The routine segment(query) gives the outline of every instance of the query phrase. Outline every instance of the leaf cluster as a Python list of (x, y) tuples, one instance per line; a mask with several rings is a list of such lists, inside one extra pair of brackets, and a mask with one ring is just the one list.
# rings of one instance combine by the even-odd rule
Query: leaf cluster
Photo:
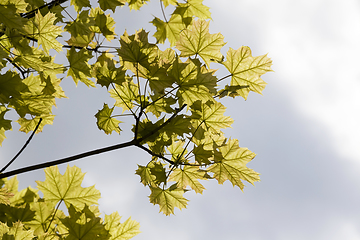
[[(55, 104), (55, 98), (66, 97), (59, 85), (63, 76), (71, 77), (75, 83), (81, 82), (90, 87), (100, 86), (108, 89), (110, 96), (116, 101), (113, 106), (106, 103), (95, 115), (98, 128), (108, 134), (121, 132), (121, 118), (131, 117), (133, 122), (133, 139), (125, 145), (133, 145), (151, 154), (151, 160), (145, 165), (139, 165), (136, 172), (140, 177), (141, 183), (150, 188), (150, 202), (159, 205), (160, 211), (167, 215), (174, 213), (174, 208), (184, 209), (189, 201), (182, 196), (186, 191), (193, 190), (197, 193), (202, 193), (204, 189), (201, 180), (215, 179), (221, 184), (228, 180), (243, 191), (245, 181), (252, 184), (259, 180), (259, 174), (245, 165), (256, 156), (250, 150), (239, 146), (238, 140), (226, 138), (222, 130), (230, 127), (234, 120), (224, 114), (226, 109), (220, 98), (229, 96), (234, 98), (240, 96), (246, 100), (250, 91), (261, 93), (266, 84), (260, 76), (271, 70), (272, 61), (265, 55), (253, 57), (249, 47), (242, 46), (236, 50), (229, 48), (224, 57), (222, 53), (225, 42), (222, 33), (209, 33), (209, 27), (211, 16), (209, 8), (202, 4), (202, 0), (188, 0), (181, 2), (174, 0), (160, 0), (163, 17), (154, 17), (151, 22), (156, 28), (154, 35), (156, 42), (149, 42), (148, 33), (143, 28), (130, 35), (126, 30), (119, 38), (115, 32), (115, 22), (111, 12), (115, 14), (115, 9), (126, 4), (132, 10), (138, 10), (148, 1), (138, 0), (99, 0), (96, 7), (91, 4), (89, 0), (72, 0), (68, 6), (63, 6), (66, 0), (61, 1), (51, 7), (40, 8), (45, 4), (41, 0), (36, 4), (29, 0), (7, 0), (6, 4), (0, 5), (0, 54), (2, 61), (0, 67), (8, 70), (0, 77), (0, 143), (5, 137), (4, 132), (11, 129), (11, 120), (5, 119), (5, 114), (12, 108), (20, 115), (21, 130), (27, 132), (33, 129), (41, 117), (44, 121), (41, 126), (51, 123), (54, 117), (51, 113), (51, 109)], [(68, 65), (55, 63), (53, 51), (60, 52), (66, 48)], [(222, 77), (217, 76), (213, 64), (223, 68), (229, 73)], [(171, 47), (160, 51), (160, 44), (169, 41)], [(70, 14), (67, 8), (72, 8), (76, 13), (76, 17)], [(103, 45), (104, 40), (116, 44), (109, 46)], [(166, 14), (167, 10), (171, 14), (169, 19)], [(66, 41), (63, 36), (71, 36)]]
[[(45, 169), (46, 178), (44, 182), (37, 181), (37, 190), (31, 187), (18, 191), (18, 182), (16, 177), (1, 180), (0, 199), (0, 239), (82, 239), (125, 240), (131, 238), (139, 233), (139, 224), (130, 218), (120, 224), (120, 215), (116, 212), (109, 215), (105, 215), (104, 219), (100, 219), (100, 212), (97, 206), (100, 193), (94, 186), (83, 188), (81, 185), (84, 175), (77, 166), (71, 167), (68, 166), (64, 174), (60, 174), (57, 167), (52, 167)], [(63, 203), (65, 204), (68, 214), (58, 208)], [(40, 190), (43, 195), (42, 199), (39, 195)]]

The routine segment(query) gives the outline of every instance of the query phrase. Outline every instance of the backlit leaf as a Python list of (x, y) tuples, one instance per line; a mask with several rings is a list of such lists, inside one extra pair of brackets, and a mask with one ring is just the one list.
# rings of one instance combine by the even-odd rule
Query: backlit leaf
[(110, 109), (107, 104), (104, 104), (103, 109), (99, 110), (98, 112), (95, 116), (97, 119), (97, 125), (99, 129), (104, 131), (107, 134), (111, 134), (113, 130), (114, 131), (118, 133), (120, 133), (121, 130), (119, 126), (120, 121), (112, 117), (112, 113), (114, 109), (114, 107)]
[(227, 53), (226, 60), (223, 64), (228, 70), (231, 74), (232, 77), (231, 82), (231, 86), (249, 86), (245, 88), (241, 88), (236, 91), (238, 95), (242, 96), (246, 100), (250, 90), (261, 94), (262, 90), (265, 88), (266, 84), (260, 77), (262, 75), (267, 72), (272, 71), (271, 68), (272, 63), (271, 59), (264, 55), (256, 57), (252, 57), (250, 48), (243, 46), (237, 50), (229, 49)]
[(112, 236), (108, 239), (111, 240), (127, 240), (135, 236), (140, 233), (139, 228), (139, 223), (134, 220), (130, 218), (128, 218), (125, 222), (121, 223), (120, 222), (121, 217), (119, 216), (118, 212), (115, 212), (110, 215), (105, 215), (105, 221), (104, 219), (105, 229), (108, 230), (111, 235)]
[(154, 204), (158, 204), (160, 208), (160, 212), (162, 212), (166, 215), (174, 214), (174, 210), (176, 206), (178, 208), (181, 210), (182, 208), (186, 208), (188, 200), (187, 199), (183, 197), (185, 190), (174, 187), (169, 187), (168, 189), (164, 189), (157, 187), (150, 187), (151, 191), (151, 193), (149, 197), (150, 198), (150, 202)]
[(44, 198), (49, 202), (52, 202), (54, 206), (60, 201), (64, 201), (68, 208), (72, 203), (77, 209), (82, 209), (85, 204), (89, 206), (94, 204), (98, 204), (98, 199), (100, 198), (100, 194), (98, 190), (93, 186), (85, 188), (81, 187), (81, 185), (84, 175), (78, 167), (67, 167), (64, 175), (60, 174), (57, 166), (52, 167), (45, 169), (46, 178), (44, 182), (36, 181), (38, 189), (44, 194)]
[(211, 61), (220, 61), (223, 59), (223, 55), (221, 54), (220, 50), (225, 44), (223, 40), (225, 38), (220, 33), (214, 34), (209, 34), (209, 22), (202, 20), (198, 20), (193, 22), (192, 29), (186, 29), (181, 32), (179, 41), (176, 43), (176, 48), (181, 51), (180, 57), (187, 57), (195, 55), (199, 55), (203, 59), (208, 67)]

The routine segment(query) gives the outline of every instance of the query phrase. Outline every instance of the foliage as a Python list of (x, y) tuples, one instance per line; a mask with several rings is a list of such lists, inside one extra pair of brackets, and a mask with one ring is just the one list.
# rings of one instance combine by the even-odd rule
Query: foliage
[[(125, 240), (131, 238), (139, 233), (139, 224), (130, 218), (120, 224), (120, 215), (116, 212), (105, 216), (104, 220), (100, 218), (100, 212), (97, 206), (100, 193), (94, 186), (83, 188), (81, 185), (84, 175), (78, 167), (68, 167), (64, 175), (60, 174), (58, 168), (54, 166), (45, 169), (46, 178), (44, 182), (37, 181), (37, 189), (29, 187), (18, 192), (18, 182), (16, 176), (10, 179), (2, 179), (0, 194), (0, 239), (94, 239)], [(63, 203), (65, 203), (68, 215), (58, 208)], [(43, 194), (43, 199), (39, 195), (39, 189)]]
[[(247, 98), (250, 91), (261, 93), (266, 84), (260, 76), (271, 70), (272, 61), (265, 55), (253, 57), (249, 47), (243, 46), (235, 50), (231, 48), (226, 52), (226, 58), (222, 53), (225, 43), (222, 33), (209, 33), (210, 13), (209, 8), (203, 5), (202, 0), (188, 0), (181, 3), (175, 0), (160, 0), (163, 17), (154, 17), (151, 23), (156, 27), (154, 44), (149, 39), (149, 33), (141, 29), (130, 35), (126, 30), (118, 39), (115, 29), (114, 13), (120, 11), (119, 7), (126, 4), (132, 10), (138, 10), (148, 1), (140, 0), (98, 0), (98, 6), (88, 0), (57, 0), (46, 4), (41, 0), (2, 0), (0, 6), (0, 66), (2, 70), (0, 81), (0, 142), (5, 138), (5, 132), (11, 129), (12, 120), (5, 118), (7, 111), (15, 110), (19, 116), (20, 130), (26, 132), (32, 131), (42, 118), (38, 131), (42, 131), (44, 125), (51, 124), (54, 118), (52, 111), (56, 98), (66, 97), (59, 84), (65, 75), (72, 78), (77, 85), (80, 81), (90, 87), (99, 86), (109, 89), (110, 97), (116, 100), (114, 106), (107, 104), (95, 114), (98, 128), (108, 134), (121, 132), (121, 117), (133, 117), (133, 140), (55, 162), (47, 162), (47, 167), (127, 146), (136, 146), (151, 154), (151, 159), (146, 166), (139, 165), (136, 171), (144, 185), (150, 188), (150, 202), (159, 205), (160, 211), (167, 215), (174, 213), (174, 208), (184, 209), (189, 201), (182, 195), (189, 189), (201, 194), (205, 188), (199, 180), (215, 179), (221, 184), (227, 180), (243, 190), (245, 181), (252, 184), (259, 180), (259, 174), (245, 165), (256, 156), (250, 150), (239, 146), (237, 139), (227, 139), (221, 130), (230, 127), (234, 120), (224, 114), (226, 109), (221, 100), (224, 96)], [(85, 199), (70, 200), (43, 182), (38, 185), (44, 193), (47, 202), (65, 201), (70, 213), (76, 216), (87, 213), (80, 206), (91, 199), (87, 197), (88, 191), (78, 192)], [(60, 64), (55, 61), (55, 52), (66, 51), (67, 63)], [(2, 177), (45, 167), (41, 164), (24, 170), (2, 173)], [(216, 76), (212, 66), (227, 68), (228, 74), (222, 77)], [(167, 40), (171, 47), (161, 51), (159, 46)], [(170, 18), (166, 18), (165, 9), (171, 14)], [(104, 46), (103, 41), (111, 42)], [(56, 170), (51, 168), (46, 173)]]

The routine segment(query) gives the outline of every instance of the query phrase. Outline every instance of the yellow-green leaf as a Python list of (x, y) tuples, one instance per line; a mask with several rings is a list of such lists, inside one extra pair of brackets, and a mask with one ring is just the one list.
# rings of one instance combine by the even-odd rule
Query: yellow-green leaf
[(191, 30), (187, 29), (181, 32), (179, 40), (176, 45), (176, 48), (181, 51), (180, 57), (187, 57), (195, 55), (199, 55), (204, 61), (208, 67), (211, 61), (220, 61), (223, 59), (223, 55), (221, 54), (220, 50), (225, 44), (223, 40), (224, 39), (223, 35), (219, 33), (215, 34), (209, 34), (209, 22), (204, 20), (199, 19), (199, 20), (193, 22)]
[(114, 131), (120, 134), (121, 128), (120, 130), (119, 123), (121, 123), (122, 122), (112, 117), (111, 115), (114, 109), (114, 107), (110, 109), (107, 104), (104, 104), (103, 109), (99, 110), (97, 114), (95, 116), (97, 119), (97, 125), (100, 130), (102, 130), (107, 134), (111, 134), (113, 130)]
[(187, 187), (185, 186), (190, 186), (197, 193), (202, 193), (205, 188), (204, 187), (198, 180), (198, 179), (205, 180), (209, 178), (207, 177), (206, 176), (206, 171), (200, 170), (198, 166), (191, 166), (185, 165), (183, 169), (179, 168), (175, 169), (171, 174), (169, 178), (169, 181), (173, 181), (177, 182), (177, 187), (185, 189)]
[(140, 233), (139, 228), (140, 227), (139, 223), (134, 220), (130, 218), (128, 218), (125, 222), (121, 223), (120, 222), (121, 217), (119, 216), (118, 212), (115, 212), (110, 215), (105, 215), (104, 225), (105, 223), (105, 229), (108, 230), (111, 235), (112, 236), (108, 239), (111, 240), (127, 240), (135, 236)]
[(95, 87), (95, 83), (90, 80), (87, 78), (91, 77), (90, 69), (90, 65), (88, 63), (89, 59), (93, 57), (91, 53), (87, 50), (83, 48), (78, 52), (76, 51), (74, 47), (72, 47), (69, 51), (68, 49), (67, 57), (69, 61), (70, 65), (67, 76), (71, 76), (75, 82), (77, 84), (79, 80), (86, 84), (88, 86), (89, 86)]
[(80, 168), (74, 166), (72, 167), (68, 166), (66, 170), (64, 176), (60, 174), (57, 166), (55, 166), (44, 169), (46, 177), (45, 182), (37, 181), (36, 180), (38, 189), (44, 194), (46, 201), (50, 202), (54, 205), (60, 201), (64, 201), (68, 208), (72, 204), (78, 209), (82, 209), (86, 205), (90, 206), (94, 204), (98, 204), (98, 200), (100, 197), (100, 192), (93, 186), (85, 188), (81, 187), (82, 182), (85, 174), (81, 172)]
[(223, 184), (224, 181), (228, 180), (234, 185), (238, 186), (241, 190), (245, 187), (241, 180), (249, 181), (252, 185), (256, 181), (260, 181), (259, 174), (250, 169), (246, 167), (246, 164), (252, 160), (255, 156), (257, 155), (245, 148), (239, 147), (238, 139), (230, 139), (225, 146), (219, 147), (219, 152), (215, 154), (215, 163), (207, 169), (210, 172), (214, 173), (214, 177), (218, 180), (219, 184)]
[(187, 199), (183, 197), (183, 195), (185, 191), (183, 189), (177, 188), (173, 185), (167, 189), (163, 189), (158, 187), (150, 187), (151, 191), (151, 193), (149, 197), (150, 198), (150, 202), (154, 204), (158, 204), (160, 208), (160, 212), (162, 212), (166, 215), (174, 214), (174, 210), (176, 206), (178, 208), (181, 210), (182, 208), (186, 208), (188, 200)]
[(236, 90), (237, 94), (241, 96), (246, 100), (249, 92), (249, 91), (253, 91), (257, 93), (261, 94), (263, 89), (265, 88), (266, 84), (260, 77), (262, 75), (267, 72), (272, 71), (271, 68), (272, 63), (271, 59), (264, 55), (256, 57), (252, 57), (250, 47), (243, 46), (235, 51), (231, 47), (227, 53), (226, 60), (223, 64), (228, 70), (231, 74), (232, 77), (231, 82), (231, 86), (249, 86), (242, 88)]

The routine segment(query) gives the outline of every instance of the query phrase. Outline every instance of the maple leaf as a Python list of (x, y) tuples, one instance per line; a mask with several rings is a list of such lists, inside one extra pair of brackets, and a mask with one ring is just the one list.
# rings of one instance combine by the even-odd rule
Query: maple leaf
[(112, 98), (116, 100), (115, 106), (123, 108), (123, 112), (132, 109), (134, 106), (133, 101), (137, 99), (139, 95), (138, 90), (138, 86), (131, 81), (132, 82), (124, 82), (120, 85), (115, 84), (115, 88), (110, 90), (109, 92)]
[(26, 226), (31, 228), (34, 232), (36, 235), (45, 234), (48, 229), (50, 223), (52, 228), (56, 227), (55, 226), (55, 222), (51, 221), (54, 213), (54, 209), (53, 209), (43, 200), (38, 200), (33, 202), (29, 205), (31, 206), (31, 210), (35, 211), (35, 216), (33, 220), (26, 222)]
[(54, 166), (44, 169), (46, 177), (45, 182), (37, 181), (36, 180), (38, 189), (44, 194), (46, 201), (50, 202), (54, 205), (60, 201), (64, 201), (67, 207), (70, 207), (71, 203), (77, 209), (82, 209), (86, 203), (86, 205), (98, 204), (97, 200), (100, 198), (100, 194), (98, 190), (93, 186), (85, 188), (81, 187), (81, 184), (85, 174), (81, 172), (80, 168), (74, 166), (72, 167), (68, 166), (66, 170), (64, 176), (60, 174), (57, 166)]
[(204, 170), (200, 170), (198, 166), (190, 166), (186, 165), (183, 169), (179, 168), (175, 169), (171, 174), (169, 177), (169, 181), (173, 181), (177, 182), (177, 187), (185, 189), (187, 187), (185, 186), (190, 186), (197, 193), (202, 193), (205, 188), (204, 187), (198, 180), (198, 179), (205, 180), (209, 178)]
[(260, 181), (259, 174), (250, 169), (246, 167), (246, 164), (252, 160), (256, 155), (250, 151), (246, 148), (240, 148), (239, 144), (237, 139), (230, 139), (225, 146), (219, 147), (219, 152), (215, 154), (215, 164), (209, 167), (207, 170), (214, 173), (214, 177), (218, 180), (219, 184), (223, 184), (224, 181), (229, 180), (232, 184), (238, 186), (243, 191), (244, 185), (241, 180), (245, 180), (252, 184), (256, 181)]
[(17, 13), (17, 9), (15, 5), (11, 4), (9, 5), (0, 5), (0, 23), (4, 23), (3, 24), (11, 29), (17, 29), (21, 31), (22, 31), (23, 27), (26, 23), (28, 20), (23, 18)]
[(166, 39), (168, 39), (171, 47), (174, 46), (179, 39), (180, 38), (180, 34), (186, 27), (186, 26), (183, 22), (183, 20), (180, 15), (176, 14), (173, 14), (169, 20), (169, 21), (165, 22), (160, 19), (156, 17), (150, 22), (157, 28), (157, 30), (153, 36), (157, 39), (157, 43), (164, 43)]
[(225, 44), (223, 40), (224, 39), (223, 35), (219, 33), (215, 34), (209, 34), (209, 22), (200, 19), (192, 23), (192, 29), (186, 29), (181, 32), (179, 40), (176, 45), (176, 48), (181, 51), (180, 57), (187, 57), (195, 55), (199, 55), (204, 61), (208, 67), (211, 61), (222, 61), (223, 57), (220, 50)]
[(202, 107), (198, 110), (192, 110), (193, 113), (191, 117), (194, 124), (194, 127), (197, 128), (201, 125), (204, 124), (206, 127), (206, 129), (213, 133), (217, 133), (221, 130), (219, 129), (230, 127), (234, 120), (227, 116), (223, 115), (225, 111), (226, 107), (224, 106), (219, 102), (212, 102), (208, 101), (210, 102), (198, 104)]
[(110, 215), (105, 214), (105, 218), (104, 222), (105, 226), (105, 229), (109, 231), (110, 236), (109, 240), (126, 240), (131, 238), (135, 236), (140, 233), (139, 228), (140, 227), (139, 223), (134, 220), (131, 220), (131, 218), (128, 218), (125, 222), (121, 223), (120, 222), (121, 217), (119, 216), (118, 212), (115, 212)]
[(8, 228), (5, 223), (0, 223), (1, 224), (0, 231), (0, 235), (1, 239), (5, 239), (24, 240), (32, 240), (34, 237), (33, 231), (31, 230), (24, 230), (24, 225), (19, 221), (18, 221), (14, 223), (12, 227)]
[(135, 173), (141, 177), (141, 183), (143, 183), (146, 187), (146, 185), (150, 185), (154, 187), (159, 185), (160, 183), (165, 182), (166, 182), (166, 175), (165, 170), (162, 164), (152, 161), (145, 166), (138, 165), (138, 168)]
[(272, 71), (270, 67), (271, 67), (272, 63), (271, 59), (265, 55), (254, 57), (251, 55), (251, 51), (249, 47), (243, 46), (236, 50), (230, 48), (227, 53), (226, 60), (223, 64), (230, 72), (232, 77), (231, 82), (231, 86), (249, 86), (245, 88), (241, 88), (236, 90), (237, 95), (242, 96), (246, 101), (249, 91), (253, 91), (261, 94), (262, 90), (265, 88), (266, 84), (260, 77), (263, 74), (267, 72)]
[(183, 197), (183, 195), (185, 191), (182, 189), (177, 188), (175, 184), (166, 189), (164, 189), (157, 187), (150, 187), (151, 193), (149, 197), (151, 203), (156, 204), (158, 204), (160, 208), (160, 212), (162, 212), (166, 215), (174, 214), (174, 210), (176, 206), (177, 208), (181, 209), (186, 207), (188, 201), (187, 199)]
[(75, 208), (71, 205), (68, 207), (69, 211), (69, 217), (65, 217), (64, 219), (60, 219), (61, 221), (68, 230), (68, 237), (65, 239), (80, 239), (84, 240), (101, 239), (107, 239), (106, 236), (108, 233), (104, 226), (101, 222), (101, 217), (95, 217), (93, 213), (89, 209), (86, 205), (80, 211)]
[(141, 29), (134, 34), (130, 36), (125, 31), (120, 40), (121, 48), (116, 50), (124, 62), (128, 62), (134, 64), (138, 63), (146, 68), (157, 58), (159, 52), (158, 47), (154, 44), (150, 44), (148, 41), (148, 33)]
[(194, 60), (189, 59), (184, 63), (178, 58), (169, 69), (169, 75), (171, 75), (179, 86), (179, 89), (176, 94), (179, 99), (179, 104), (181, 105), (185, 102), (189, 107), (195, 102), (199, 100), (204, 103), (208, 101), (212, 100), (212, 96), (216, 93), (215, 89), (217, 78), (213, 76), (214, 70), (207, 70), (204, 66), (200, 67), (200, 63)]
[(8, 204), (10, 204), (10, 200), (14, 195), (14, 194), (10, 192), (5, 188), (1, 188), (0, 191), (0, 204), (10, 205)]
[(70, 65), (67, 75), (67, 76), (71, 76), (76, 84), (77, 84), (79, 80), (86, 84), (86, 85), (90, 87), (90, 86), (95, 87), (95, 83), (88, 79), (88, 77), (91, 77), (90, 68), (90, 67), (87, 61), (93, 57), (91, 53), (87, 50), (83, 48), (78, 52), (76, 51), (74, 47), (72, 47), (69, 51), (68, 49), (67, 57), (69, 61)]
[(170, 113), (174, 112), (174, 108), (173, 110), (170, 106), (176, 103), (176, 101), (175, 99), (171, 97), (165, 98), (166, 97), (160, 98), (159, 95), (151, 95), (151, 97), (153, 101), (150, 105), (147, 106), (146, 111), (146, 112), (150, 112), (154, 114), (157, 118), (159, 118), (163, 112)]
[(162, 0), (162, 2), (164, 5), (166, 7), (171, 4), (172, 5), (176, 5), (177, 4), (177, 0)]
[(90, 14), (90, 16), (94, 18), (94, 26), (91, 26), (90, 29), (93, 32), (98, 33), (102, 33), (109, 42), (113, 39), (114, 39), (115, 33), (115, 27), (113, 26), (115, 23), (114, 19), (110, 16), (110, 14), (105, 15), (103, 11), (98, 7), (96, 8), (92, 8)]
[(11, 120), (8, 120), (4, 118), (5, 113), (10, 110), (5, 107), (6, 106), (0, 105), (0, 145), (1, 145), (3, 140), (6, 138), (5, 135), (5, 131), (10, 130), (12, 129), (11, 122)]
[(73, 5), (76, 11), (79, 12), (80, 12), (83, 7), (90, 7), (91, 9), (91, 5), (89, 0), (71, 0), (71, 5)]
[(99, 0), (98, 2), (100, 6), (100, 8), (104, 11), (109, 10), (107, 9), (111, 9), (115, 14), (115, 9), (117, 6), (121, 6), (125, 4), (126, 0)]
[(35, 16), (34, 20), (29, 23), (26, 27), (26, 28), (31, 35), (38, 39), (38, 44), (43, 46), (42, 47), (45, 53), (48, 54), (50, 49), (54, 49), (59, 52), (62, 51), (62, 46), (64, 46), (55, 39), (63, 32), (60, 26), (56, 26), (55, 27), (54, 22), (56, 19), (55, 14), (49, 12), (44, 16), (43, 17), (39, 11)]
[(20, 118), (15, 122), (18, 122), (20, 125), (21, 126), (19, 130), (20, 131), (27, 133), (34, 130), (40, 120), (41, 117), (42, 119), (42, 121), (39, 126), (36, 132), (37, 133), (42, 132), (44, 126), (47, 125), (52, 125), (55, 115), (49, 115), (45, 116), (38, 116), (34, 118), (30, 119), (24, 118)]
[(125, 72), (126, 72), (123, 68), (119, 68), (115, 67), (115, 61), (112, 59), (113, 55), (107, 53), (103, 53), (100, 57), (98, 57), (97, 61), (93, 67), (92, 71), (93, 75), (97, 79), (97, 83), (108, 88), (109, 87), (111, 83), (116, 83), (117, 85), (121, 85), (125, 80)]
[(97, 119), (97, 125), (99, 129), (104, 131), (107, 134), (111, 134), (113, 130), (120, 134), (121, 128), (120, 130), (119, 123), (121, 123), (122, 122), (112, 117), (111, 116), (112, 113), (114, 109), (114, 107), (110, 109), (107, 104), (104, 104), (103, 109), (99, 110), (97, 114), (95, 116)]
[(127, 0), (129, 8), (131, 9), (129, 10), (138, 10), (145, 4), (146, 4), (147, 1), (150, 1), (148, 0)]
[(203, 0), (187, 0), (186, 3), (178, 3), (178, 5), (175, 10), (173, 14), (179, 14), (182, 18), (186, 26), (190, 24), (191, 24), (193, 17), (197, 17), (201, 19), (211, 19), (211, 14), (208, 7), (202, 4)]

